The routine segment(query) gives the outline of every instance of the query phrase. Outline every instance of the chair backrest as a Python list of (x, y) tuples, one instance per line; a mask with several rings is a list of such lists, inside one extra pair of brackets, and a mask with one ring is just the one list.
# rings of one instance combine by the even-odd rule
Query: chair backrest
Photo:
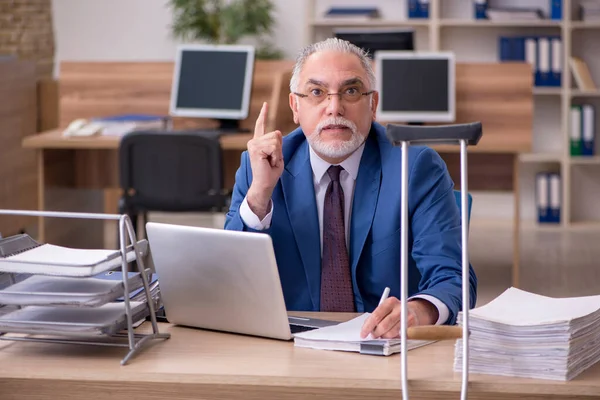
[(129, 133), (122, 138), (119, 149), (120, 185), (124, 193), (125, 206), (129, 209), (163, 211), (201, 211), (216, 208), (223, 208), (228, 197), (223, 192), (223, 177), (221, 148), (217, 131), (192, 131), (178, 132), (139, 131)]
[[(471, 210), (472, 208), (472, 197), (470, 193), (467, 193), (468, 213), (468, 219), (470, 223)], [(454, 190), (454, 193), (455, 197), (459, 210), (461, 210), (461, 192), (458, 190)]]

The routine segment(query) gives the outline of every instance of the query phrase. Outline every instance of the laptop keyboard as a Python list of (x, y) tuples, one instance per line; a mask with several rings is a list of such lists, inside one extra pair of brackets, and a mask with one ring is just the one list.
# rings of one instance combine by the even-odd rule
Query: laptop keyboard
[(308, 331), (316, 329), (315, 327), (311, 327), (305, 326), (300, 325), (290, 324), (290, 329), (292, 334)]

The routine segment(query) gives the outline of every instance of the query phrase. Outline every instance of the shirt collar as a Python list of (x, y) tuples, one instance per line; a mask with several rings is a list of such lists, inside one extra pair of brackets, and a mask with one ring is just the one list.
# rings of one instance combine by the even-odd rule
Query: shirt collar
[[(353, 180), (357, 179), (358, 172), (363, 151), (364, 151), (365, 142), (347, 158), (339, 164), (343, 167), (343, 169), (349, 173)], [(309, 146), (310, 150), (310, 160), (315, 182), (320, 183), (331, 164), (324, 160), (315, 153), (311, 146)]]

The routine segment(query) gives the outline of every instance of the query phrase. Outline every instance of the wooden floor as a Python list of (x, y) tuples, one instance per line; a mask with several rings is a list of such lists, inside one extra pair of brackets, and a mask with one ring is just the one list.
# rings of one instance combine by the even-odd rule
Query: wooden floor
[[(593, 295), (600, 294), (600, 232), (566, 232), (526, 229), (521, 233), (521, 283), (520, 288), (543, 295), (559, 297)], [(511, 286), (511, 277), (513, 246), (512, 227), (510, 222), (472, 219), (470, 227), (469, 254), (478, 278), (478, 305), (485, 304)], [(224, 216), (204, 214), (157, 214), (148, 216), (153, 221), (198, 226), (223, 227)], [(109, 234), (106, 238), (107, 245), (114, 241), (114, 228), (106, 229)]]

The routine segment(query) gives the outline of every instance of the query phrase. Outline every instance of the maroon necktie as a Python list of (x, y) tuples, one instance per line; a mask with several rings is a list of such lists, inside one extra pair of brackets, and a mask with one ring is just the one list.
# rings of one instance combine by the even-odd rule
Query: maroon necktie
[(323, 243), (321, 285), (321, 311), (338, 312), (355, 312), (349, 260), (345, 237), (344, 212), (344, 195), (339, 179), (340, 172), (343, 168), (339, 166), (330, 166), (327, 172), (331, 180), (326, 190), (323, 213)]

